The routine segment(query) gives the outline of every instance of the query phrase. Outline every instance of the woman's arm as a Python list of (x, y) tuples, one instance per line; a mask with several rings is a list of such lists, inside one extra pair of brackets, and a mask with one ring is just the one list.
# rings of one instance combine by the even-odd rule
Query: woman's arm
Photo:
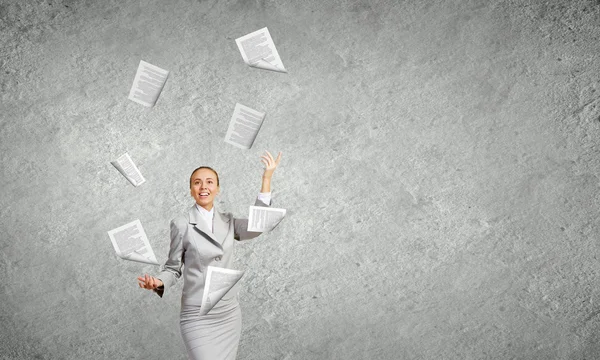
[(168, 258), (161, 268), (162, 271), (155, 277), (145, 275), (145, 277), (138, 277), (139, 287), (154, 291), (162, 298), (164, 291), (175, 283), (181, 276), (181, 269), (183, 265), (183, 254), (185, 250), (183, 246), (183, 237), (187, 223), (184, 219), (175, 219), (170, 222), (171, 243)]
[[(280, 151), (276, 160), (274, 160), (271, 154), (266, 150), (266, 154), (262, 156), (262, 161), (265, 165), (265, 170), (262, 177), (261, 193), (255, 203), (254, 206), (270, 206), (270, 184), (272, 175), (275, 169), (281, 160), (282, 153)], [(237, 240), (244, 240), (254, 238), (260, 235), (262, 232), (255, 232), (247, 231), (248, 223), (248, 219), (234, 219), (234, 238)], [(267, 193), (269, 201), (265, 203), (263, 193)]]
[(262, 184), (260, 192), (265, 193), (271, 192), (270, 183), (271, 185), (271, 178), (276, 168), (281, 160), (282, 153), (280, 151), (276, 160), (275, 161), (270, 153), (267, 150), (265, 155), (261, 156), (262, 160), (260, 161), (265, 164), (265, 168), (264, 172), (262, 176)]

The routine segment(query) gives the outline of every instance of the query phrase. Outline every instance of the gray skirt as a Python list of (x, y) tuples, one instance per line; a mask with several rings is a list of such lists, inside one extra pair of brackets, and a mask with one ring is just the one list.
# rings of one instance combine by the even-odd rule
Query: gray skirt
[(223, 303), (220, 300), (215, 306), (207, 315), (199, 315), (200, 306), (182, 306), (180, 316), (180, 329), (187, 351), (189, 360), (235, 360), (237, 356), (238, 347), (241, 334), (241, 311), (237, 297)]

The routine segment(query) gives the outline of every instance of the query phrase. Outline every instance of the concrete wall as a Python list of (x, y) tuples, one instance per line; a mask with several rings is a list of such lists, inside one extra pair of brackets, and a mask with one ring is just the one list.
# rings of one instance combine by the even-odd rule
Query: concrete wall
[[(193, 203), (188, 190), (189, 173), (200, 164), (214, 167), (222, 176), (218, 208), (245, 217), (259, 190), (263, 151), (283, 151), (283, 159), (272, 180), (274, 205), (288, 209), (288, 216), (276, 230), (237, 247), (236, 267), (246, 270), (240, 295), (244, 324), (238, 359), (595, 359), (600, 352), (599, 230), (600, 112), (600, 1), (395, 1), (389, 0), (223, 1), (159, 0), (137, 1), (0, 0), (0, 275), (0, 359), (185, 359), (178, 323), (181, 283), (163, 299), (137, 287), (136, 276), (157, 271), (157, 267), (121, 260), (115, 255), (106, 231), (136, 219), (141, 220), (159, 261), (165, 261), (169, 244), (169, 221)], [(243, 63), (234, 39), (265, 26), (269, 29), (289, 74), (251, 69)], [(268, 113), (254, 146), (245, 152), (223, 142), (224, 136), (236, 101)], [(148, 109), (126, 99), (140, 59), (172, 71), (156, 107)], [(127, 150), (148, 181), (135, 189), (109, 163)]]

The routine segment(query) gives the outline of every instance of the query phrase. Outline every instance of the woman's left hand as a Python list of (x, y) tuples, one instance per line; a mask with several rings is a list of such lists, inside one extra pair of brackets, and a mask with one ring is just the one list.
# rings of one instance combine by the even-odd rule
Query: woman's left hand
[(278, 156), (276, 160), (273, 159), (273, 157), (269, 151), (265, 151), (266, 153), (265, 155), (261, 156), (262, 160), (260, 161), (265, 164), (265, 168), (263, 176), (264, 177), (270, 178), (281, 160), (282, 152), (279, 152)]

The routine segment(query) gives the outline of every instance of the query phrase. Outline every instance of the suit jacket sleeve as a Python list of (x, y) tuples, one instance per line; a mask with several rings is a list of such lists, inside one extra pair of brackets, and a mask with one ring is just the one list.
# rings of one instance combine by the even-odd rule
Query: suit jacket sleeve
[(164, 285), (154, 290), (161, 298), (165, 290), (173, 285), (181, 276), (181, 269), (184, 263), (184, 254), (185, 250), (183, 244), (183, 238), (188, 225), (184, 218), (179, 218), (171, 221), (170, 226), (170, 236), (171, 240), (170, 244), (170, 248), (167, 260), (161, 267), (161, 272), (156, 277), (162, 281)]
[[(259, 236), (263, 232), (255, 232), (247, 231), (248, 225), (248, 219), (240, 219), (234, 218), (234, 238), (237, 240), (245, 240), (253, 238)], [(255, 202), (254, 206), (270, 207), (270, 205), (265, 203), (258, 198)], [(271, 205), (272, 205), (272, 200), (270, 201)]]

